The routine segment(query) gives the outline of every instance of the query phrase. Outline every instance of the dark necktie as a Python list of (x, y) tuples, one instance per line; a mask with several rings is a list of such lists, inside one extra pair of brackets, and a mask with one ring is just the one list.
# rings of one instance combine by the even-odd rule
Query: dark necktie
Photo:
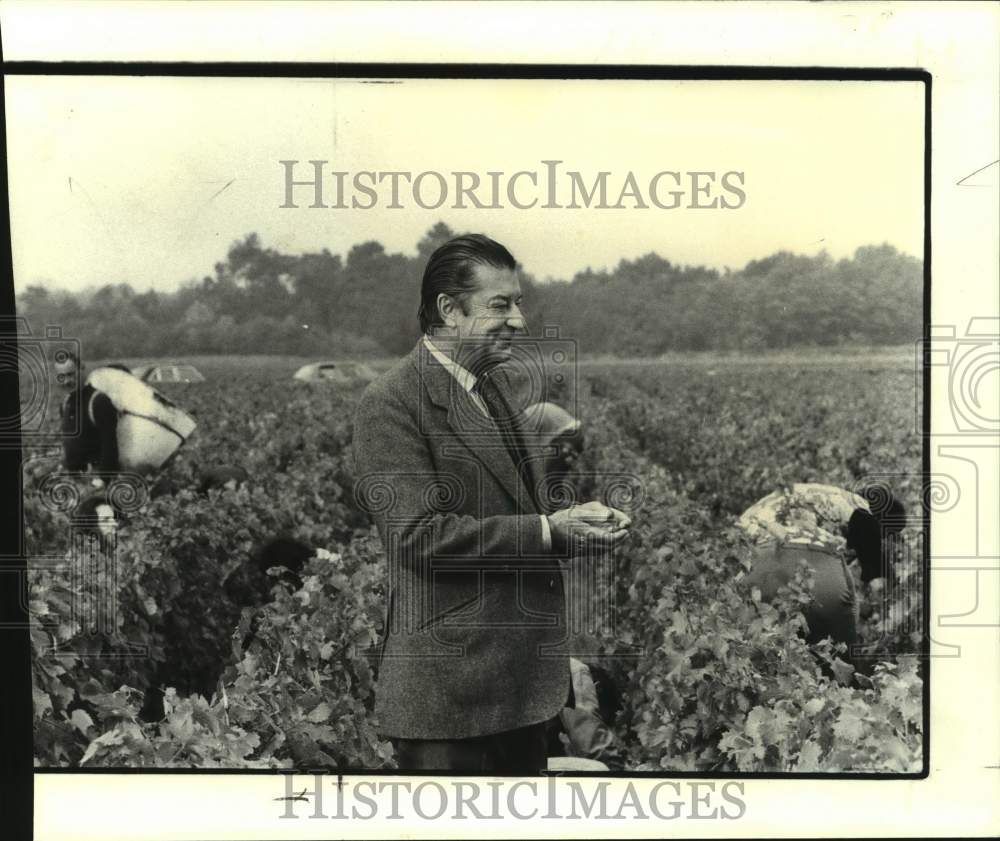
[(534, 490), (530, 472), (527, 464), (528, 452), (509, 404), (497, 382), (498, 377), (488, 372), (478, 377), (472, 391), (481, 397), (501, 435), (503, 441), (513, 463), (517, 466), (520, 477), (534, 500)]

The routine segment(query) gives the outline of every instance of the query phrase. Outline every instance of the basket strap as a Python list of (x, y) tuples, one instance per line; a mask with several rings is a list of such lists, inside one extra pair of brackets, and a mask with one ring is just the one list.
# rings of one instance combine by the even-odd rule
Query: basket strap
[(96, 390), (94, 390), (88, 402), (87, 414), (92, 425), (96, 426), (96, 419), (94, 409), (94, 403), (97, 397), (101, 393)]
[(159, 419), (127, 410), (122, 412), (123, 415), (128, 415), (147, 420), (157, 425), (178, 437), (182, 444), (187, 440), (183, 435), (173, 428)]

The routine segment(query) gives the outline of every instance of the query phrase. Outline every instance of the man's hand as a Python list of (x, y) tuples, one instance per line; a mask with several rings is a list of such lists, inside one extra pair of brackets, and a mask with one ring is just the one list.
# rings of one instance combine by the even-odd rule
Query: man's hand
[(620, 544), (629, 535), (628, 528), (631, 522), (626, 513), (596, 501), (585, 503), (560, 510), (548, 516), (551, 532), (553, 550), (559, 555), (571, 554), (589, 544), (598, 548), (611, 548)]

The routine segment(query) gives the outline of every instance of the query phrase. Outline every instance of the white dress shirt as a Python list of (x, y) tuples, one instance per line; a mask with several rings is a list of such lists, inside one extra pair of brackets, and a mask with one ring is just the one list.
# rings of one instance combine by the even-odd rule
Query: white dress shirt
[[(473, 390), (477, 380), (476, 376), (445, 353), (440, 350), (431, 340), (429, 336), (425, 334), (423, 340), (427, 349), (431, 354), (456, 380), (469, 395), (473, 402), (485, 416), (490, 417), (489, 411), (482, 397)], [(548, 518), (544, 515), (540, 515), (542, 524), (542, 532), (543, 542), (546, 550), (551, 550), (551, 530)]]

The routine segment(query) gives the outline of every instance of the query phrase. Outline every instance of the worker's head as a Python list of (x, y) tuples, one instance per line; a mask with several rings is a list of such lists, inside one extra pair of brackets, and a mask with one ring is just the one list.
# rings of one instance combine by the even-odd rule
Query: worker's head
[(276, 566), (283, 566), (295, 572), (300, 572), (308, 559), (313, 556), (314, 550), (307, 544), (288, 534), (279, 534), (260, 545), (254, 555), (256, 563), (264, 570)]
[(53, 366), (58, 387), (64, 391), (71, 392), (79, 387), (83, 369), (83, 365), (79, 358), (73, 351), (65, 349), (58, 349), (55, 353)]
[(530, 430), (531, 438), (539, 445), (545, 447), (545, 475), (551, 478), (563, 477), (570, 472), (581, 454), (585, 443), (581, 423), (562, 407), (553, 402), (542, 402), (530, 406), (525, 410), (526, 428)]
[(302, 585), (301, 573), (305, 564), (314, 554), (314, 550), (307, 544), (287, 534), (280, 534), (259, 546), (255, 551), (253, 557), (254, 563), (263, 574), (271, 567), (283, 567), (289, 571), (279, 576), (279, 581), (294, 590), (299, 589)]
[[(872, 504), (870, 512), (858, 507), (853, 513), (847, 525), (847, 545), (857, 556), (861, 566), (862, 580), (866, 582), (887, 575), (892, 561), (894, 539), (902, 530), (906, 523), (905, 508), (898, 499), (884, 491), (878, 495), (878, 504)], [(861, 493), (871, 502), (872, 494)]]
[(553, 452), (550, 470), (554, 472), (569, 473), (575, 466), (584, 449), (585, 442), (582, 430), (576, 429), (559, 434), (550, 442)]
[(199, 492), (206, 493), (210, 490), (217, 489), (235, 490), (249, 480), (249, 474), (244, 468), (234, 465), (224, 465), (208, 469), (201, 474), (201, 481), (199, 487)]
[(121, 514), (107, 499), (104, 493), (96, 493), (83, 499), (75, 508), (72, 515), (73, 528), (79, 532), (91, 533), (99, 537), (104, 542), (109, 541), (117, 532), (121, 524)]
[(150, 501), (162, 497), (175, 495), (181, 488), (174, 479), (168, 475), (160, 475), (150, 487), (149, 494)]

